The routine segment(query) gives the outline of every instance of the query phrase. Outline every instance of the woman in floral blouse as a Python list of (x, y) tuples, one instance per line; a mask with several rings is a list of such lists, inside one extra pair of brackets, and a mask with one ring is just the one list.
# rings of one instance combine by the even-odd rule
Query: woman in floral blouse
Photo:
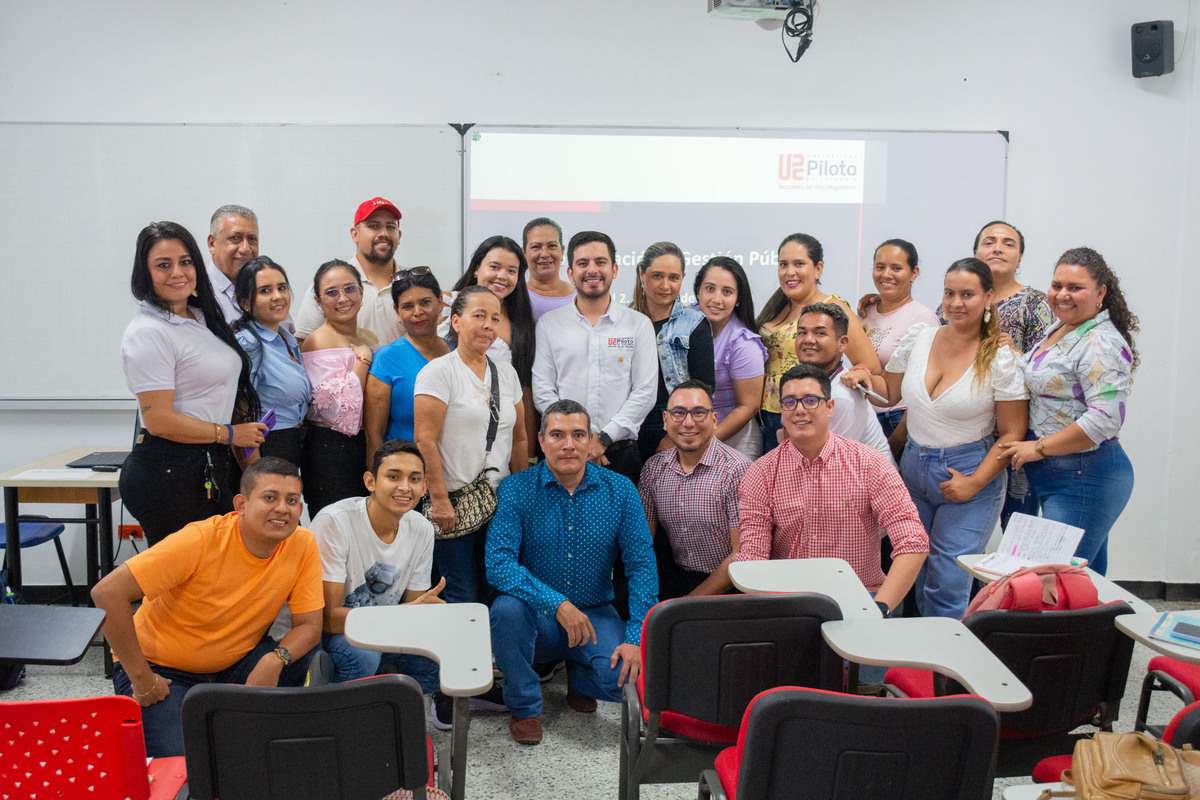
[(1075, 555), (1088, 559), (1092, 568), (1103, 575), (1106, 571), (1108, 533), (1128, 502), (1134, 483), (1133, 468), (1117, 437), (1126, 415), (1126, 400), (1132, 386), (1132, 374), (1139, 361), (1132, 334), (1139, 329), (1138, 319), (1129, 309), (1117, 278), (1099, 253), (1087, 247), (1068, 250), (1058, 260), (1047, 296), (1057, 322), (1045, 338), (1026, 353), (1023, 367), (1030, 396), (1029, 411), (1034, 438), (1004, 445), (1005, 455), (1011, 455), (1013, 469), (1026, 468), (1044, 517), (1082, 528), (1085, 532)]

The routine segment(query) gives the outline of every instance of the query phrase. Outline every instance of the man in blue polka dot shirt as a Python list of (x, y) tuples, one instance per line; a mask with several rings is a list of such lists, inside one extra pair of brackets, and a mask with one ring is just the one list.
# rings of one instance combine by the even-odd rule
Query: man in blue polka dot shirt
[[(532, 664), (567, 660), (569, 706), (578, 712), (595, 712), (597, 700), (618, 702), (624, 682), (638, 680), (642, 620), (657, 598), (658, 582), (651, 538), (637, 490), (627, 477), (588, 462), (590, 419), (585, 408), (573, 400), (559, 400), (546, 408), (538, 438), (547, 459), (537, 466), (508, 477), (500, 486), (498, 507), (487, 534), (486, 565), (488, 581), (500, 592), (491, 609), (492, 650), (505, 678), (503, 696), (512, 716), (509, 733), (520, 744), (537, 744), (542, 740), (540, 682)], [(619, 551), (629, 580), (630, 620), (623, 623), (613, 606), (612, 570)]]

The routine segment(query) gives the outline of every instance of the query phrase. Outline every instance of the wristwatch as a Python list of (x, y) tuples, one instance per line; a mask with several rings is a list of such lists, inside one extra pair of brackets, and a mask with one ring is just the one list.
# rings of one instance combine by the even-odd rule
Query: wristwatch
[(879, 601), (875, 601), (875, 603), (879, 609), (882, 615), (885, 619), (890, 616), (891, 610), (885, 602)]
[(597, 438), (606, 450), (612, 446), (613, 442), (612, 438), (605, 432), (602, 431), (597, 434)]
[(281, 646), (276, 648), (273, 652), (280, 660), (285, 668), (289, 666), (292, 662), (292, 656), (290, 652), (287, 648)]

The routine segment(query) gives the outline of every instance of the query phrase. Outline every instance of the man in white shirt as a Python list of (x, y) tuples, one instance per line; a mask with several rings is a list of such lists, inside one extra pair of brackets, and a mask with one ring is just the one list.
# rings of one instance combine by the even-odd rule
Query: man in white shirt
[[(426, 490), (423, 458), (414, 445), (394, 439), (383, 443), (373, 456), (372, 469), (362, 476), (370, 496), (347, 498), (324, 507), (310, 523), (321, 557), (322, 582), (325, 601), (322, 644), (334, 663), (336, 683), (375, 675), (385, 654), (356, 647), (345, 638), (346, 618), (352, 608), (410, 603), (439, 603), (445, 580), (430, 588), (434, 538), (433, 525), (414, 509)], [(387, 654), (390, 669), (415, 677), (426, 694), (432, 695), (439, 689), (437, 667), (430, 659), (406, 654)], [(449, 702), (445, 704), (445, 726), (449, 727)]]
[(593, 433), (588, 458), (627, 477), (636, 484), (642, 463), (637, 450), (637, 432), (657, 397), (658, 363), (657, 345), (652, 323), (647, 316), (612, 301), (610, 289), (618, 270), (613, 241), (605, 233), (583, 230), (572, 237), (568, 245), (568, 275), (577, 290), (574, 302), (545, 313), (537, 323), (535, 359), (532, 376), (534, 405), (541, 414), (556, 400), (573, 399), (589, 411)]
[(240, 205), (228, 204), (220, 207), (214, 211), (210, 221), (210, 232), (206, 240), (212, 261), (205, 269), (226, 322), (231, 324), (243, 315), (235, 299), (234, 283), (241, 267), (259, 255), (259, 230), (256, 214), (250, 209)]
[[(358, 317), (358, 326), (374, 333), (380, 347), (403, 336), (404, 330), (396, 314), (390, 291), (398, 266), (394, 256), (402, 234), (400, 228), (401, 211), (389, 200), (382, 197), (375, 197), (361, 203), (356, 210), (350, 236), (356, 247), (355, 258), (349, 262), (358, 269), (363, 279), (362, 286), (363, 298)], [(296, 319), (296, 337), (302, 341), (325, 321), (310, 286), (300, 304)]]
[(843, 368), (843, 358), (848, 342), (848, 317), (841, 307), (832, 303), (814, 303), (803, 308), (796, 327), (795, 349), (800, 362), (814, 365), (825, 371), (832, 383), (831, 397), (835, 402), (830, 422), (830, 431), (846, 438), (861, 442), (882, 452), (894, 466), (895, 462), (886, 437), (871, 404), (859, 390), (845, 386), (837, 377)]

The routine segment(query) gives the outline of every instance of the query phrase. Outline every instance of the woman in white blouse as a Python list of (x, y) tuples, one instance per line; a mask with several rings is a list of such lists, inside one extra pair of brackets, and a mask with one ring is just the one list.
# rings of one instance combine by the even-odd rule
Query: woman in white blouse
[[(453, 530), (457, 516), (449, 495), (485, 473), (494, 490), (504, 477), (528, 465), (522, 391), (518, 375), (512, 364), (489, 357), (488, 352), (498, 334), (502, 320), (501, 301), (490, 289), (474, 284), (459, 291), (451, 307), (450, 320), (458, 343), (454, 350), (429, 362), (417, 375), (414, 388), (414, 436), (425, 462), (430, 502), (429, 516), (435, 525), (434, 565), (447, 582), (443, 597), (449, 602), (477, 602), (483, 586), (482, 554), (486, 527), (451, 539), (441, 532)], [(491, 450), (484, 452), (492, 412), (497, 415), (497, 428)], [(496, 379), (499, 397), (498, 408), (492, 409), (492, 379)]]
[(230, 486), (231, 446), (255, 450), (264, 440), (267, 426), (257, 421), (259, 401), (251, 382), (249, 363), (225, 321), (205, 272), (203, 257), (192, 235), (178, 223), (156, 221), (139, 232), (131, 281), (132, 294), (140, 303), (138, 313), (125, 330), (121, 344), (122, 361), (128, 387), (137, 397), (143, 427), (120, 475), (120, 491), (127, 508), (135, 516), (152, 545), (191, 522), (231, 511), (234, 488)]
[(1001, 344), (991, 272), (985, 263), (973, 257), (954, 262), (946, 273), (942, 305), (949, 323), (945, 326), (915, 325), (899, 343), (881, 376), (870, 376), (865, 369), (851, 369), (844, 381), (849, 384), (873, 382), (875, 390), (887, 397), (888, 406), (903, 400), (908, 409), (908, 437), (899, 468), (930, 537), (930, 553), (916, 584), (918, 608), (926, 616), (962, 617), (968, 602), (972, 577), (955, 563), (957, 555), (982, 551), (999, 518), (1006, 487), (1002, 444), (1023, 438), (1029, 408), (1023, 377), (1012, 349)]

